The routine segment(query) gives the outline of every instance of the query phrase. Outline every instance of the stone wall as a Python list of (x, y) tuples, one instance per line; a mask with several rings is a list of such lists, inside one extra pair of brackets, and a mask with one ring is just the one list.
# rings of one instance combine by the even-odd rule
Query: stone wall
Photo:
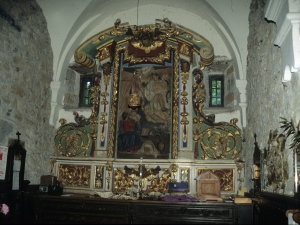
[[(249, 18), (249, 26), (247, 72), (247, 127), (244, 131), (246, 141), (243, 145), (246, 171), (245, 178), (245, 184), (248, 190), (254, 187), (251, 178), (251, 166), (253, 162), (254, 140), (254, 134), (257, 133), (257, 142), (261, 151), (270, 147), (268, 146), (269, 132), (277, 129), (279, 134), (284, 131), (280, 128), (280, 117), (284, 117), (288, 119), (293, 118), (299, 121), (299, 111), (300, 103), (298, 99), (300, 93), (299, 84), (300, 86), (299, 74), (294, 74), (290, 83), (282, 83), (281, 58), (281, 53), (280, 48), (274, 45), (274, 40), (276, 33), (276, 24), (265, 20), (263, 8), (265, 5), (266, 1), (256, 0), (252, 0)], [(292, 195), (294, 191), (293, 186), (293, 163), (292, 152), (289, 148), (290, 139), (288, 139), (285, 146), (285, 156), (288, 161), (289, 171), (289, 180), (285, 183), (285, 187), (281, 189), (273, 190), (268, 187), (264, 187), (264, 176), (262, 187), (265, 188), (265, 191)]]
[(53, 139), (55, 132), (53, 127), (49, 125), (49, 119), (51, 107), (51, 92), (50, 85), (53, 75), (53, 55), (50, 43), (50, 39), (45, 18), (41, 9), (35, 0), (4, 0), (0, 2), (0, 100), (0, 146), (7, 146), (9, 138), (15, 138), (18, 130), (21, 134), (20, 139), (25, 142), (25, 148), (27, 152), (25, 170), (25, 179), (29, 180), (32, 184), (38, 184), (40, 180), (40, 176), (49, 173), (50, 169), (50, 163), (49, 156), (53, 155), (54, 143)]
[(72, 69), (68, 69), (67, 71), (66, 78), (66, 84), (68, 88), (65, 95), (64, 100), (64, 108), (67, 109), (78, 108), (79, 102), (80, 85), (78, 85), (80, 82), (80, 75), (73, 70)]

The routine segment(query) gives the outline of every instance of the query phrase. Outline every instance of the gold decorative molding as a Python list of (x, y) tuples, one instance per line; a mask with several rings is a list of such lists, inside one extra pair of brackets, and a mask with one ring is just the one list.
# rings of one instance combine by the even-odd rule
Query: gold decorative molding
[[(144, 50), (146, 52), (154, 51), (158, 47), (166, 40), (176, 42), (180, 41), (184, 43), (179, 50), (181, 54), (188, 56), (193, 50), (201, 56), (200, 64), (204, 67), (210, 65), (213, 60), (213, 48), (210, 42), (202, 36), (189, 29), (174, 23), (167, 18), (157, 19), (155, 24), (145, 25), (140, 26), (134, 25), (128, 25), (128, 23), (121, 23), (120, 19), (116, 20), (113, 27), (108, 28), (95, 35), (87, 40), (78, 47), (75, 52), (87, 51), (85, 56), (77, 55), (78, 61), (84, 61), (86, 65), (90, 66), (91, 62), (85, 57), (90, 54), (92, 58), (103, 58), (108, 52), (102, 48), (113, 42), (117, 44), (122, 44), (126, 42), (131, 42), (136, 48)], [(96, 56), (94, 51), (93, 54), (91, 49), (95, 48), (99, 50), (97, 57)], [(143, 42), (143, 37), (150, 37), (150, 42)]]
[(111, 172), (113, 168), (112, 165), (112, 163), (108, 161), (107, 162), (105, 165), (105, 168), (107, 172)]
[(113, 87), (111, 109), (110, 126), (109, 141), (109, 145), (107, 154), (108, 158), (112, 158), (114, 154), (114, 150), (115, 132), (116, 115), (117, 109), (117, 103), (118, 85), (119, 71), (118, 71), (120, 64), (119, 65), (120, 57), (120, 53), (125, 49), (123, 48), (116, 48), (116, 51), (114, 59), (115, 65), (114, 70), (113, 83)]
[(179, 119), (174, 115), (178, 115), (178, 108), (179, 88), (179, 77), (178, 72), (179, 56), (177, 48), (174, 48), (174, 62), (173, 69), (174, 67), (173, 88), (173, 118), (172, 123), (173, 127), (172, 144), (171, 152), (173, 160), (178, 158), (178, 123), (177, 119)]
[[(183, 86), (183, 90), (181, 93), (182, 98), (181, 98), (180, 102), (183, 107), (182, 111), (180, 114), (182, 118), (181, 119), (180, 123), (183, 127), (182, 132), (180, 135), (182, 135), (182, 139), (184, 144), (185, 144), (185, 147), (188, 147), (188, 135), (187, 126), (189, 123), (187, 116), (189, 115), (189, 114), (186, 109), (186, 107), (188, 104), (188, 100), (187, 95), (188, 97), (188, 93), (186, 90), (186, 84), (189, 78), (190, 72), (190, 64), (188, 61), (184, 60), (182, 60), (181, 63), (181, 78)], [(185, 44), (182, 44), (181, 48), (180, 53), (185, 54), (188, 56), (190, 55), (190, 51), (189, 53), (190, 48)]]
[(106, 124), (107, 124), (107, 122), (105, 118), (108, 114), (105, 112), (101, 112), (100, 115), (101, 115), (100, 118), (100, 123), (101, 125)]
[(139, 41), (132, 41), (131, 44), (136, 48), (141, 49), (145, 51), (145, 53), (149, 53), (152, 50), (156, 50), (157, 48), (162, 46), (163, 44), (163, 42), (161, 41), (156, 41), (150, 44), (150, 46), (144, 46), (141, 40), (137, 40)]
[(98, 52), (98, 54), (96, 56), (97, 59), (98, 57), (99, 61), (101, 61), (111, 57), (110, 53), (107, 47), (103, 47), (99, 49), (100, 48), (97, 48)]
[(184, 55), (189, 56), (191, 54), (190, 49), (185, 43), (181, 46), (181, 47), (179, 51), (179, 53)]
[(111, 79), (111, 74), (105, 75), (104, 73), (103, 78), (105, 86), (108, 86), (109, 85), (110, 77)]
[(189, 72), (181, 72), (181, 77), (183, 85), (184, 84), (186, 84), (189, 78), (190, 74)]
[(189, 182), (189, 180), (190, 168), (186, 167), (188, 168), (184, 167), (180, 167), (180, 176), (181, 174), (180, 181), (183, 182)]
[(170, 165), (171, 172), (173, 173), (173, 180), (172, 178), (171, 182), (177, 182), (176, 178), (175, 180), (178, 170), (178, 165), (174, 163)]
[[(171, 50), (175, 50), (175, 47), (171, 45), (167, 44), (166, 45), (164, 53), (159, 53), (157, 57), (150, 57), (146, 59), (147, 62), (149, 63), (153, 63), (162, 64), (166, 61), (170, 60), (170, 55)], [(124, 61), (126, 61), (133, 65), (136, 64), (141, 63), (145, 61), (145, 58), (144, 57), (138, 58), (140, 57), (135, 57), (135, 55), (129, 55), (128, 50), (128, 46), (118, 46), (120, 47), (116, 47), (120, 53), (121, 50), (122, 51), (124, 51)], [(176, 49), (177, 51), (177, 48)]]
[[(79, 156), (87, 156), (87, 152), (89, 149), (91, 145), (92, 138), (88, 132), (84, 130), (70, 126), (65, 125), (64, 125), (56, 134), (56, 138), (57, 142), (56, 145), (56, 149), (59, 155), (70, 157)], [(63, 130), (64, 126), (67, 128)], [(82, 151), (78, 153), (78, 150)]]
[(60, 126), (62, 126), (66, 124), (67, 120), (63, 118), (62, 118), (60, 119), (59, 120)]
[(149, 186), (148, 184), (146, 191), (144, 191), (148, 193), (151, 192), (157, 192), (166, 193), (168, 190), (168, 183), (171, 182), (171, 174), (170, 169), (163, 169), (163, 173), (158, 177), (151, 177), (153, 178), (148, 180), (151, 182)]
[(113, 36), (120, 36), (124, 34), (124, 33), (128, 31), (129, 30), (125, 27), (120, 27), (121, 21), (120, 19), (117, 19), (112, 30), (110, 31), (110, 35)]
[[(180, 123), (184, 125), (185, 125), (189, 124), (189, 120), (188, 122), (187, 117), (189, 115), (186, 111), (185, 109), (187, 104), (188, 104), (188, 100), (186, 96), (184, 96), (181, 100), (180, 102), (184, 107), (183, 113), (182, 111), (180, 114), (182, 117), (181, 121)], [(184, 94), (183, 92), (182, 94)]]
[(203, 82), (203, 78), (204, 76), (202, 71), (200, 70), (202, 69), (194, 69), (192, 73), (193, 75), (194, 81), (192, 86), (193, 90), (192, 94), (193, 102), (193, 106), (195, 113), (197, 116), (198, 117), (205, 114), (202, 113), (202, 111), (203, 107), (206, 100), (206, 93), (205, 86)]
[(63, 164), (59, 164), (58, 167), (58, 180), (60, 180), (61, 181), (63, 186), (66, 187), (74, 187), (89, 188), (90, 186), (91, 165), (79, 165)]
[(103, 48), (98, 50), (99, 52), (97, 56), (96, 57), (97, 59), (98, 57), (100, 61), (101, 61), (105, 59), (110, 57), (110, 56), (109, 52), (107, 48)]
[(123, 172), (123, 168), (116, 168), (116, 170), (114, 172), (114, 191), (117, 192), (125, 192), (130, 188), (134, 186), (134, 179)]
[[(142, 186), (143, 192), (147, 193), (152, 192), (157, 192), (166, 193), (168, 189), (168, 183), (171, 182), (171, 172), (169, 168), (164, 168), (166, 169), (162, 169), (162, 174), (153, 175), (150, 171), (147, 176), (148, 177), (143, 177), (142, 180)], [(123, 168), (117, 168), (114, 172), (114, 190), (117, 192), (123, 193), (127, 192), (130, 188), (134, 187), (136, 188), (139, 186), (135, 183), (138, 183), (139, 179), (139, 178), (136, 174), (136, 173), (129, 174), (125, 172)], [(137, 173), (139, 168), (135, 168)]]
[(238, 151), (236, 147), (238, 141), (237, 140), (240, 136), (240, 134), (233, 130), (229, 129), (224, 126), (214, 126), (216, 127), (212, 127), (205, 130), (200, 133), (194, 135), (194, 140), (204, 140), (204, 135), (206, 140), (206, 142), (202, 141), (200, 143), (202, 150), (204, 154), (202, 157), (204, 160), (209, 158), (214, 159), (237, 159), (241, 153), (241, 149)]
[[(95, 124), (97, 123), (97, 117), (99, 112), (98, 108), (99, 109), (100, 92), (101, 90), (100, 86), (95, 86), (90, 88), (91, 94), (90, 98), (93, 106), (92, 108), (92, 112), (90, 118), (89, 117), (90, 122)], [(94, 121), (95, 119), (96, 121)]]
[(199, 105), (205, 102), (206, 100), (206, 96), (205, 85), (203, 83), (199, 83), (199, 84), (194, 83), (193, 86), (193, 90), (194, 90), (192, 94), (193, 98), (193, 101), (194, 103)]
[[(115, 61), (113, 83), (111, 115), (110, 120), (110, 134), (108, 152), (108, 158), (112, 158), (114, 154), (115, 142), (115, 132), (116, 116), (118, 100), (118, 80), (119, 80), (120, 54), (122, 51), (124, 54), (124, 59), (125, 61), (129, 60), (132, 63), (142, 62), (143, 58), (136, 58), (132, 61), (133, 58), (128, 56), (127, 47), (128, 46), (116, 47)], [(170, 54), (171, 49), (174, 55), (174, 59), (173, 72), (174, 70), (173, 79), (173, 115), (178, 115), (178, 99), (179, 93), (178, 87), (179, 83), (178, 68), (178, 63), (179, 57), (177, 48), (174, 46), (166, 44), (166, 49), (168, 49), (167, 53), (161, 57), (157, 58), (153, 57), (153, 61), (157, 61), (161, 62), (165, 60), (169, 60)], [(172, 137), (172, 143), (171, 152), (172, 158), (178, 158), (178, 120), (174, 117), (172, 121), (173, 130)]]
[(84, 52), (82, 51), (78, 51), (80, 52), (75, 52), (74, 57), (76, 62), (86, 67), (90, 68), (94, 68), (96, 64), (95, 60), (89, 56)]
[(183, 117), (182, 118), (180, 122), (181, 125), (188, 125), (189, 123), (188, 118), (187, 120), (188, 113), (184, 112), (183, 112), (179, 114)]
[(103, 187), (103, 166), (94, 166), (95, 170), (94, 173), (95, 171), (94, 184), (94, 188), (99, 189)]
[(106, 172), (107, 174), (106, 178), (107, 186), (107, 190), (111, 189), (110, 188), (110, 182), (112, 178), (111, 173), (112, 169), (113, 171), (112, 163), (108, 161), (107, 161), (105, 165)]

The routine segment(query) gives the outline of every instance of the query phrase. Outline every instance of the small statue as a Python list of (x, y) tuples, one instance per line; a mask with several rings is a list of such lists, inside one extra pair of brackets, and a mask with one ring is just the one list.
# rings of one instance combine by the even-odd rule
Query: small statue
[(190, 63), (184, 60), (181, 62), (181, 71), (184, 72), (189, 72), (190, 68)]
[(90, 122), (88, 118), (84, 118), (86, 117), (82, 115), (79, 115), (79, 113), (75, 111), (73, 112), (75, 123), (76, 121), (77, 126), (81, 126), (79, 127), (85, 126), (89, 124), (90, 124)]
[(146, 35), (148, 34), (144, 35), (141, 37), (141, 43), (143, 47), (149, 47), (152, 43), (152, 37), (151, 39), (150, 35)]

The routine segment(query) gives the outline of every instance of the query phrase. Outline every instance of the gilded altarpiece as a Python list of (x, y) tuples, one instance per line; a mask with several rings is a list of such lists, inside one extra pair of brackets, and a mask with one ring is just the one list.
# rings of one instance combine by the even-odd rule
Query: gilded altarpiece
[[(154, 24), (140, 26), (124, 24), (118, 19), (112, 27), (101, 32), (81, 44), (74, 53), (75, 62), (79, 65), (89, 68), (100, 75), (91, 89), (92, 114), (89, 118), (81, 117), (74, 113), (78, 119), (70, 123), (63, 119), (55, 137), (55, 146), (58, 154), (52, 157), (53, 172), (57, 174), (67, 187), (80, 189), (85, 187), (91, 191), (105, 191), (124, 192), (141, 182), (143, 192), (167, 192), (167, 183), (172, 182), (188, 182), (191, 191), (195, 190), (195, 177), (208, 169), (216, 174), (222, 180), (221, 191), (232, 193), (237, 191), (236, 160), (241, 159), (242, 145), (242, 134), (240, 129), (236, 124), (238, 120), (233, 118), (230, 122), (215, 122), (214, 114), (205, 115), (203, 109), (208, 91), (203, 82), (204, 72), (214, 61), (214, 49), (210, 42), (202, 36), (179, 25), (174, 24), (167, 19), (159, 20)], [(142, 168), (146, 171), (153, 171), (140, 178), (133, 172), (137, 167), (139, 160), (145, 160)], [(190, 158), (184, 160), (180, 158), (180, 152), (187, 152)], [(201, 163), (206, 164), (201, 168)], [(64, 162), (67, 158), (69, 163)], [(160, 168), (156, 171), (158, 164)]]

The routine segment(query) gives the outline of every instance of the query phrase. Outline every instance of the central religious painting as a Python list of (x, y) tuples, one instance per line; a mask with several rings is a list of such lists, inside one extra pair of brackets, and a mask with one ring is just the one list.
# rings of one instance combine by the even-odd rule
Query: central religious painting
[[(150, 65), (129, 67), (125, 65), (121, 67), (119, 83), (117, 121), (116, 145), (117, 149), (116, 153), (118, 158), (147, 158), (168, 159), (170, 151), (172, 130), (172, 114), (173, 66), (148, 66)], [(132, 93), (139, 95), (140, 106), (136, 107), (132, 107), (128, 105), (130, 100), (129, 98)]]

